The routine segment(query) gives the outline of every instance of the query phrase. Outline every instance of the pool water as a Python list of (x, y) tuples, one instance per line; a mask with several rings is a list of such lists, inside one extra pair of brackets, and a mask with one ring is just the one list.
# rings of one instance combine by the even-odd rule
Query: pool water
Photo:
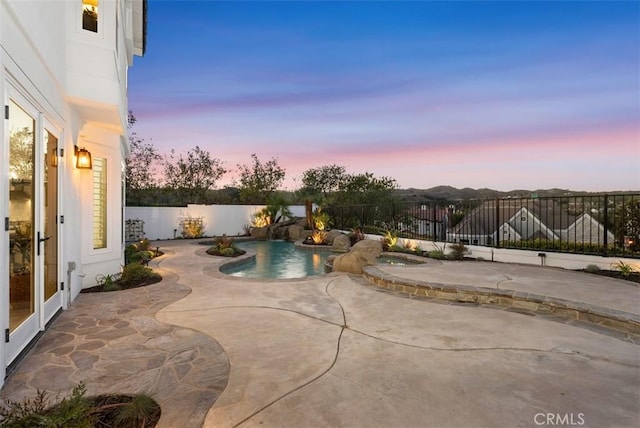
[[(325, 261), (331, 253), (328, 249), (308, 250), (299, 249), (291, 242), (285, 241), (272, 240), (268, 241), (246, 241), (235, 244), (239, 248), (256, 252), (255, 260), (250, 260), (242, 264), (221, 268), (222, 272), (232, 276), (248, 278), (277, 279), (294, 278), (302, 278), (308, 276), (325, 274)], [(384, 256), (378, 258), (378, 264), (387, 264), (402, 265), (415, 264), (406, 260)]]
[(311, 251), (297, 249), (292, 242), (272, 240), (273, 241), (250, 241), (237, 243), (238, 248), (252, 251), (256, 253), (255, 260), (230, 267), (220, 269), (223, 273), (238, 277), (253, 278), (281, 279), (288, 278), (302, 278), (308, 276), (325, 274), (324, 262), (331, 253), (327, 250)]

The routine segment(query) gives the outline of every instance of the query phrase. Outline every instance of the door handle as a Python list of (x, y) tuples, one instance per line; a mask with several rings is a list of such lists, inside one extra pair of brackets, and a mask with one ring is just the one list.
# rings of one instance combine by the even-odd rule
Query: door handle
[(37, 254), (39, 257), (40, 253), (40, 243), (44, 242), (50, 239), (52, 237), (48, 236), (43, 236), (45, 237), (41, 238), (41, 233), (39, 232), (37, 232)]

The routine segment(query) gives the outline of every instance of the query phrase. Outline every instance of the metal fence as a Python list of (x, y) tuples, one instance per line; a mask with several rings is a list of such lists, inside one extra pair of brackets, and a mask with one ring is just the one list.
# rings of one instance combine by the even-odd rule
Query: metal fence
[(640, 194), (627, 193), (553, 197), (510, 198), (418, 203), (398, 203), (382, 205), (360, 205), (328, 207), (325, 211), (331, 216), (333, 228), (346, 230), (360, 228), (366, 233), (384, 233), (391, 230), (400, 237), (494, 247), (552, 251), (609, 256), (619, 256), (640, 258)]

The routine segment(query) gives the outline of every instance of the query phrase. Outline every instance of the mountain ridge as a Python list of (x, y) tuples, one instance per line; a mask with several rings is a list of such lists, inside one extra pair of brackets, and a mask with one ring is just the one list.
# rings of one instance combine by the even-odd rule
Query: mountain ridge
[(517, 198), (544, 197), (550, 197), (569, 196), (606, 194), (638, 193), (638, 191), (589, 192), (558, 188), (530, 190), (522, 189), (516, 189), (508, 191), (502, 191), (486, 188), (475, 189), (467, 187), (461, 189), (451, 186), (445, 185), (441, 185), (425, 189), (410, 188), (406, 189), (396, 189), (394, 193), (402, 199), (408, 201), (443, 200), (460, 200), (479, 199), (502, 198), (510, 197)]

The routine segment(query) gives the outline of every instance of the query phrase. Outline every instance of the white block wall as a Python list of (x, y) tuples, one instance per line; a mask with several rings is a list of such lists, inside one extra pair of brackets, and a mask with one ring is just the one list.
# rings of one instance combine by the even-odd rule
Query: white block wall
[[(125, 207), (125, 220), (144, 220), (145, 238), (152, 240), (158, 240), (180, 238), (181, 234), (180, 220), (186, 217), (203, 218), (205, 227), (204, 236), (219, 236), (223, 234), (230, 236), (242, 235), (244, 231), (244, 225), (250, 225), (254, 214), (264, 208), (264, 205), (193, 205), (185, 207)], [(305, 217), (305, 206), (289, 206), (294, 217)]]

